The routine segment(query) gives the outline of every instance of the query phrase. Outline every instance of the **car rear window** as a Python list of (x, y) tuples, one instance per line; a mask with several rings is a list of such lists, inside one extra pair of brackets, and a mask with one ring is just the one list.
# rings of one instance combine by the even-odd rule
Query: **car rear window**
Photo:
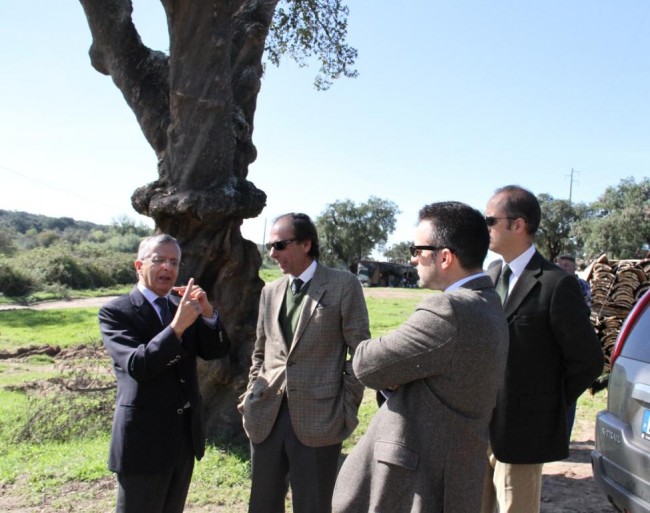
[(646, 307), (636, 321), (621, 351), (621, 356), (641, 361), (650, 362), (650, 307)]

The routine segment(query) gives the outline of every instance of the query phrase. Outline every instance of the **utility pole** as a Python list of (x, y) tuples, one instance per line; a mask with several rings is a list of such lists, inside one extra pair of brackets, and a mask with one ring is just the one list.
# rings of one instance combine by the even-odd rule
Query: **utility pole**
[(569, 204), (573, 203), (572, 202), (572, 194), (574, 178), (574, 168), (571, 168), (570, 183), (569, 200)]
[(262, 251), (264, 251), (265, 245), (265, 241), (267, 225), (267, 218), (265, 217), (264, 221), (264, 225), (262, 241)]

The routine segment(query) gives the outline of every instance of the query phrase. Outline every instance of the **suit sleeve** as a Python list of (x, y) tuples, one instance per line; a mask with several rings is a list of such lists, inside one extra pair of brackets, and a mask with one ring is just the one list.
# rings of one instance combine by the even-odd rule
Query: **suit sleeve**
[(375, 389), (383, 389), (408, 383), (415, 380), (440, 374), (448, 370), (453, 355), (455, 338), (457, 331), (456, 322), (451, 304), (444, 294), (437, 294), (422, 302), (406, 322), (397, 329), (380, 338), (364, 341), (357, 348), (353, 365), (356, 375), (363, 384)]
[(188, 334), (187, 341), (185, 336), (182, 337), (182, 344), (185, 345), (191, 344), (195, 346), (194, 353), (198, 356), (205, 360), (210, 360), (220, 358), (226, 355), (230, 348), (230, 341), (226, 330), (221, 320), (221, 316), (218, 316), (215, 327), (211, 327), (200, 318), (193, 324), (193, 331)]
[(342, 333), (345, 344), (350, 348), (351, 354), (361, 341), (366, 340), (370, 338), (369, 323), (368, 313), (363, 290), (359, 281), (354, 275), (349, 276), (347, 289), (342, 296), (341, 306), (342, 326)]
[(352, 276), (347, 278), (349, 285), (342, 295), (341, 308), (342, 335), (351, 359), (344, 362), (343, 376), (342, 377), (346, 400), (352, 420), (349, 421), (356, 426), (357, 422), (357, 412), (363, 398), (364, 385), (359, 380), (354, 371), (353, 365), (356, 349), (360, 343), (370, 338), (369, 319), (365, 299), (361, 285), (356, 276)]
[(108, 305), (101, 308), (99, 312), (99, 324), (105, 346), (116, 365), (121, 368), (135, 379), (141, 381), (146, 381), (154, 378), (182, 358), (190, 356), (176, 337), (172, 329), (168, 327), (156, 334), (151, 333), (145, 324), (140, 325), (134, 317), (116, 305)]
[(550, 316), (555, 338), (561, 349), (565, 366), (565, 391), (567, 404), (572, 404), (593, 382), (601, 374), (604, 364), (604, 357), (599, 340), (589, 318), (589, 310), (585, 302), (580, 286), (575, 278), (569, 274), (560, 279), (555, 289), (551, 301)]
[(249, 371), (249, 380), (246, 392), (242, 395), (242, 399), (251, 388), (257, 377), (264, 362), (265, 354), (266, 337), (264, 320), (265, 318), (267, 289), (265, 286), (262, 290), (259, 305), (258, 321), (256, 331), (256, 339), (252, 356), (252, 360), (251, 367)]
[(223, 354), (228, 351), (228, 342), (222, 344), (218, 337), (220, 332), (206, 326), (189, 328), (180, 342), (171, 328), (167, 327), (156, 333), (147, 323), (116, 305), (106, 305), (99, 310), (99, 324), (105, 346), (115, 364), (138, 381), (147, 381), (155, 378), (183, 359), (192, 358), (198, 354), (205, 355), (208, 360), (214, 353)]

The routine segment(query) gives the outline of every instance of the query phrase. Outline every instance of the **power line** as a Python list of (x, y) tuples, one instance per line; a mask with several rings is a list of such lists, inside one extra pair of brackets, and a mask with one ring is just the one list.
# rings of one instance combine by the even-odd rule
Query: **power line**
[(4, 170), (45, 187), (68, 195), (76, 197), (84, 201), (86, 201), (95, 205), (101, 205), (109, 209), (113, 209), (115, 205), (110, 205), (96, 199), (89, 198), (44, 181), (33, 177), (10, 168), (0, 165), (0, 170)]

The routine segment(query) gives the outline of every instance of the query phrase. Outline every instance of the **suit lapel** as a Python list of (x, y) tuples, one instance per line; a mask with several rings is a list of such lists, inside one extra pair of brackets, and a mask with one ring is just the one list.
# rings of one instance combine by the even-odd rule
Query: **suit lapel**
[(508, 296), (504, 305), (504, 310), (507, 317), (513, 314), (518, 308), (522, 302), (536, 285), (541, 274), (541, 255), (536, 251), (522, 274), (518, 279), (512, 291)]
[(162, 328), (162, 323), (157, 313), (154, 308), (139, 290), (135, 286), (130, 293), (130, 297), (134, 312), (138, 319), (140, 319), (143, 328), (149, 336), (147, 339), (153, 338)]
[(289, 277), (285, 276), (277, 286), (274, 292), (269, 296), (269, 309), (275, 322), (275, 328), (278, 332), (280, 337), (288, 347), (288, 344), (283, 333), (280, 322), (281, 311), (286, 295), (289, 282)]
[(296, 346), (326, 291), (327, 280), (320, 264), (318, 264), (314, 275), (312, 279), (303, 302), (303, 306), (291, 346), (291, 352)]

